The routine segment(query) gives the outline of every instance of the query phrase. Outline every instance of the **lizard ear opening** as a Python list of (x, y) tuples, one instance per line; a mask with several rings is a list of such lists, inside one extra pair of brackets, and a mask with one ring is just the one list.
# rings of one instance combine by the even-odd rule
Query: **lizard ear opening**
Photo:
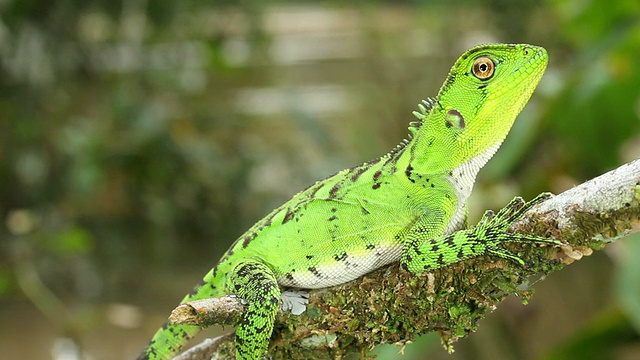
[(476, 59), (473, 64), (472, 68), (472, 72), (475, 77), (481, 80), (486, 80), (490, 79), (493, 75), (495, 71), (495, 64), (493, 60), (486, 56), (483, 56)]
[(453, 127), (458, 130), (461, 130), (465, 128), (465, 123), (463, 115), (457, 110), (455, 109), (450, 109), (446, 114), (446, 122), (445, 124), (447, 128), (449, 128)]

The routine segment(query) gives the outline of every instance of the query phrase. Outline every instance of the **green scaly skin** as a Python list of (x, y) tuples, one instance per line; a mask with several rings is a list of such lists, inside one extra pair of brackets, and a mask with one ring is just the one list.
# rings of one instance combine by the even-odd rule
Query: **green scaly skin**
[[(260, 359), (265, 356), (280, 302), (281, 287), (312, 289), (342, 284), (389, 263), (399, 261), (404, 269), (414, 273), (427, 271), (487, 253), (524, 264), (522, 260), (500, 247), (501, 243), (513, 241), (556, 242), (546, 239), (508, 234), (506, 230), (530, 205), (516, 199), (494, 217), (488, 213), (474, 229), (455, 232), (466, 226), (467, 202), (477, 173), (497, 150), (543, 75), (548, 59), (546, 51), (537, 46), (496, 44), (476, 47), (465, 52), (454, 64), (436, 98), (423, 101), (415, 115), (419, 121), (410, 125), (411, 138), (384, 156), (342, 171), (312, 185), (272, 212), (242, 235), (196, 288), (182, 302), (234, 293), (248, 302), (248, 308), (236, 331), (236, 358), (241, 359)], [(140, 359), (167, 359), (179, 352), (184, 344), (201, 329), (196, 326), (167, 324), (156, 333)]]

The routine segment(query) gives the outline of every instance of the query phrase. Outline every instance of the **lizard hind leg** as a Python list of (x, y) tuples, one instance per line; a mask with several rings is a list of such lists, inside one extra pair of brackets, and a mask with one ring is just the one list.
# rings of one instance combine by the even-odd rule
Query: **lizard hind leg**
[(236, 359), (263, 359), (266, 355), (269, 342), (273, 330), (275, 317), (280, 306), (280, 290), (273, 272), (269, 266), (255, 259), (243, 259), (237, 263), (229, 274), (227, 280), (227, 291), (238, 296), (247, 301), (248, 306), (241, 321), (236, 328)]

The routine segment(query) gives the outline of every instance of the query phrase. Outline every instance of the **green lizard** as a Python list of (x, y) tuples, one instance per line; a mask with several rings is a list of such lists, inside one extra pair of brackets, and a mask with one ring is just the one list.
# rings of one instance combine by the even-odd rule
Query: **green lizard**
[[(523, 260), (498, 246), (509, 241), (557, 242), (553, 240), (507, 233), (506, 228), (532, 204), (526, 205), (516, 212), (502, 211), (492, 218), (485, 216), (475, 228), (456, 232), (466, 226), (467, 202), (478, 172), (498, 149), (544, 73), (548, 60), (546, 50), (537, 46), (496, 44), (475, 47), (465, 53), (455, 62), (436, 98), (423, 101), (415, 115), (419, 121), (410, 123), (410, 137), (384, 156), (337, 173), (308, 187), (258, 222), (238, 239), (203, 280), (182, 302), (234, 294), (249, 303), (243, 318), (236, 330), (236, 359), (260, 359), (266, 355), (275, 317), (281, 303), (281, 287), (308, 289), (328, 287), (347, 282), (384, 265), (400, 260), (402, 269), (415, 273), (428, 271), (479, 255), (490, 254), (524, 264)], [(166, 323), (155, 335), (139, 359), (166, 359), (176, 354), (187, 341), (199, 331), (200, 327)], [(511, 207), (518, 205), (519, 200), (510, 202)]]

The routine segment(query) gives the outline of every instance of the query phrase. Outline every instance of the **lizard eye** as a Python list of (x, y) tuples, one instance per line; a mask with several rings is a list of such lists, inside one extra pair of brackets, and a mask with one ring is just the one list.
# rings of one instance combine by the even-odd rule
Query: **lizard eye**
[(473, 64), (472, 69), (474, 76), (481, 80), (486, 80), (490, 79), (493, 75), (495, 70), (495, 64), (491, 58), (483, 56), (476, 59)]

